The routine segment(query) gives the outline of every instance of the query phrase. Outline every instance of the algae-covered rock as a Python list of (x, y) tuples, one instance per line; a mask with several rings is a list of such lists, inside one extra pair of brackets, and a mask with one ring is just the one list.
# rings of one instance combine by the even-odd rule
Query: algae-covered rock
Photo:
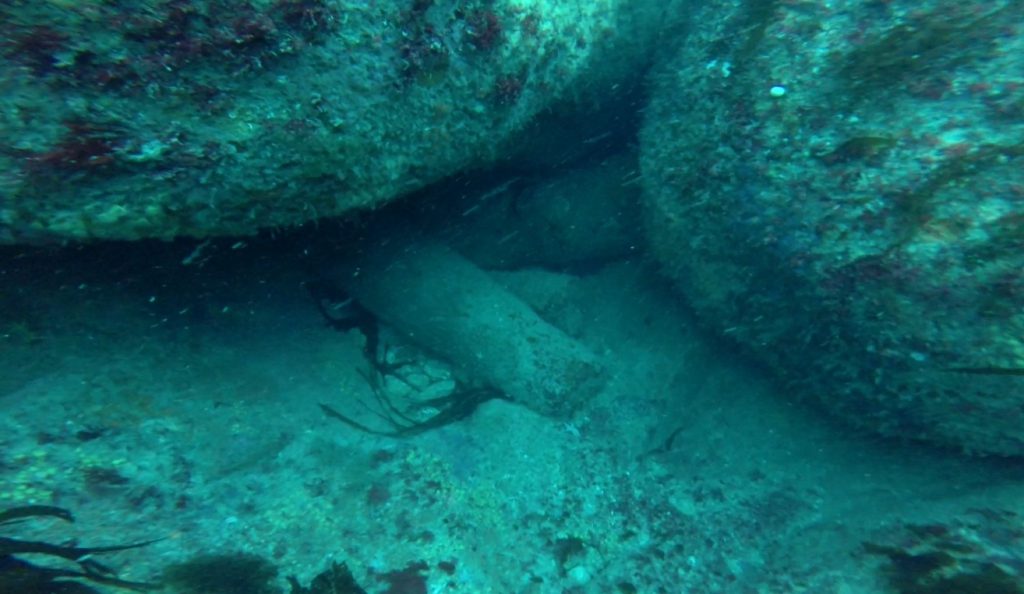
[(857, 424), (894, 436), (925, 439), (978, 452), (1024, 455), (1024, 97), (1024, 4), (1011, 0), (948, 2), (845, 0), (830, 3), (756, 0), (708, 3), (687, 40), (652, 76), (653, 95), (642, 134), (645, 228), (656, 255), (704, 319), (777, 371), (786, 382)]
[(633, 255), (639, 243), (637, 205), (639, 186), (636, 182), (637, 166), (635, 153), (629, 151), (609, 157), (589, 166), (560, 171), (558, 175), (529, 179), (512, 179), (485, 193), (483, 198), (469, 203), (457, 216), (446, 219), (456, 221), (445, 235), (448, 243), (478, 265), (490, 269), (513, 269), (535, 266), (584, 269)]
[(43, 242), (82, 238), (132, 238), (242, 234), (374, 206), (467, 167), (486, 165), (506, 150), (505, 145), (540, 112), (566, 100), (605, 98), (640, 69), (667, 9), (664, 3), (611, 0), (566, 3), (537, 0), (386, 0), (359, 2), (336, 0), (129, 0), (118, 2), (3, 2), (0, 14), (0, 243)]
[(600, 355), (538, 315), (534, 309), (482, 269), (449, 248), (436, 243), (395, 239), (373, 242), (339, 271), (338, 279), (359, 303), (410, 341), (448, 360), (463, 376), (499, 390), (510, 399), (539, 413), (565, 419), (582, 409), (607, 384), (608, 374)]

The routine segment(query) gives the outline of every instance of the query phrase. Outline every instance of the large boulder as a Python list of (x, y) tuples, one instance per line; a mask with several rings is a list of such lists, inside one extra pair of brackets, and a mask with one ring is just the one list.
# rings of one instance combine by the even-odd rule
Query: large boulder
[(1017, 0), (922, 1), (841, 0), (829, 3), (755, 0), (707, 2), (685, 42), (652, 76), (653, 96), (641, 136), (646, 234), (666, 272), (676, 280), (702, 318), (778, 372), (784, 380), (856, 424), (898, 437), (927, 440), (977, 452), (1024, 455), (1024, 5)]
[(43, 242), (83, 238), (131, 238), (241, 234), (377, 205), (460, 170), (492, 163), (539, 113), (569, 102), (607, 99), (639, 75), (667, 9), (665, 3), (607, 0), (562, 3), (539, 0), (380, 0), (368, 3), (333, 0), (131, 0), (116, 2), (51, 0), (0, 3), (0, 243)]

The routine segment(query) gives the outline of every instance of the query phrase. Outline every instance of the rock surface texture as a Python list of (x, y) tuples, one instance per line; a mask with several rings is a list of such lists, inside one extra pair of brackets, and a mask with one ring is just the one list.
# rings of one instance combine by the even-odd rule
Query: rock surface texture
[(116, 3), (51, 1), (3, 3), (0, 7), (0, 211), (0, 243), (38, 243), (87, 238), (123, 239), (240, 234), (376, 206), (465, 168), (490, 164), (539, 112), (566, 101), (610, 96), (620, 83), (639, 72), (663, 19), (664, 5), (620, 0), (554, 3), (537, 0), (386, 0), (363, 2), (332, 0), (131, 0)]
[(354, 272), (340, 276), (356, 300), (412, 342), (440, 355), (469, 377), (502, 391), (505, 396), (542, 414), (568, 419), (599, 392), (608, 380), (604, 365), (597, 354), (539, 316), (535, 310), (483, 270), (453, 251), (441, 245), (421, 242), (404, 242), (396, 239), (369, 248), (355, 261)]
[(692, 33), (652, 77), (653, 96), (641, 137), (646, 231), (658, 258), (704, 319), (831, 410), (861, 426), (903, 438), (922, 439), (982, 453), (1024, 455), (1024, 121), (1024, 4), (1014, 0), (943, 2), (842, 0), (829, 3), (758, 0), (710, 3), (696, 19)]

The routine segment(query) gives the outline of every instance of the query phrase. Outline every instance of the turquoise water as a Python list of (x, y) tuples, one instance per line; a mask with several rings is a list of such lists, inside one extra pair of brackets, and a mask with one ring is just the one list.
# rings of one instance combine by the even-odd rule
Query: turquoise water
[(175, 593), (597, 594), (770, 593), (1014, 594), (1024, 591), (1024, 333), (1021, 217), (1024, 206), (1024, 6), (1017, 2), (682, 2), (446, 0), (138, 1), (0, 5), (0, 501), (0, 594), (160, 591)]

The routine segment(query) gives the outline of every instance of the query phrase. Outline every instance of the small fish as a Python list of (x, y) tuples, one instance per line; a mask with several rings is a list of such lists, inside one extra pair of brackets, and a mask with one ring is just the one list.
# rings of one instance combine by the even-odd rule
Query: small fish
[(511, 186), (521, 179), (521, 176), (514, 176), (504, 182), (481, 195), (477, 200), (481, 202), (485, 201), (508, 190)]

